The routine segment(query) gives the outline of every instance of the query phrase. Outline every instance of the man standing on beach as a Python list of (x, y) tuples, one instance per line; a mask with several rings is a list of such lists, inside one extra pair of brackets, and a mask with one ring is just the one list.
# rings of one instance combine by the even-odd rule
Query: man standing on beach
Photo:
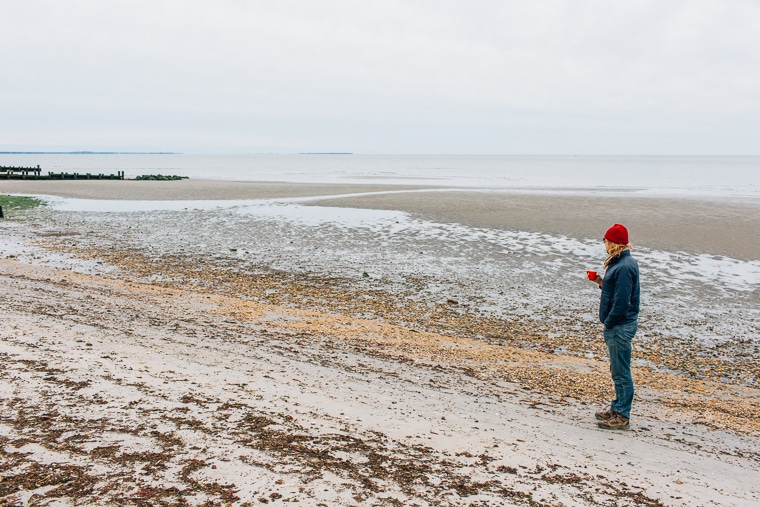
[(600, 428), (609, 429), (627, 429), (629, 425), (630, 412), (634, 395), (634, 386), (630, 368), (632, 345), (632, 340), (637, 330), (640, 301), (639, 269), (636, 261), (631, 255), (632, 246), (629, 241), (627, 228), (620, 224), (615, 224), (604, 234), (604, 243), (608, 256), (604, 263), (605, 271), (604, 279), (598, 275), (594, 280), (600, 287), (602, 291), (599, 312), (600, 321), (604, 324), (604, 337), (608, 350), (611, 374), (615, 389), (616, 399), (612, 401), (609, 409), (595, 413)]

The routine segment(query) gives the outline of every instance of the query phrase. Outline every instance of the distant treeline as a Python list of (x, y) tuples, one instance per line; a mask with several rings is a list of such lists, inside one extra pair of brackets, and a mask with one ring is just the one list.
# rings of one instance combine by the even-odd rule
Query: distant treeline
[(49, 154), (58, 155), (134, 155), (166, 155), (181, 154), (176, 152), (105, 152), (83, 151), (25, 151), (0, 151), (0, 155), (45, 155)]

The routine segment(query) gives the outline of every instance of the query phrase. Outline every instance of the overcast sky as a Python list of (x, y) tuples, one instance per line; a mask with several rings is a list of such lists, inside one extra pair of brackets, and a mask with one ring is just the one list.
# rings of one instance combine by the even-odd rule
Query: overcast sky
[(566, 154), (760, 154), (760, 0), (463, 0), (361, 0), (68, 1), (4, 0), (0, 4), (0, 150), (74, 150), (175, 151), (190, 153), (240, 153), (326, 151), (348, 151), (357, 153)]

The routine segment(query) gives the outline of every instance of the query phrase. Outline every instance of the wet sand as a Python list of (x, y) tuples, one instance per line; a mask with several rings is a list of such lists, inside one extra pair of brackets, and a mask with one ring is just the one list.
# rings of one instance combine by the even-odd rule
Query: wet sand
[(116, 180), (66, 180), (62, 181), (0, 180), (0, 192), (39, 195), (51, 195), (70, 198), (128, 200), (231, 200), (264, 199), (337, 195), (364, 192), (376, 192), (424, 188), (412, 186), (348, 184), (344, 185), (326, 184), (302, 184), (271, 182), (204, 180), (154, 181)]
[(311, 203), (316, 205), (405, 211), (433, 221), (489, 228), (534, 231), (580, 238), (601, 238), (605, 230), (613, 223), (623, 223), (628, 227), (633, 245), (661, 250), (722, 255), (742, 260), (760, 260), (760, 204), (725, 200), (700, 200), (689, 198), (634, 197), (628, 194), (618, 196), (580, 196), (576, 195), (456, 190), (417, 186), (308, 184), (187, 180), (163, 182), (139, 181), (39, 181), (26, 180), (0, 182), (0, 192), (7, 193), (52, 195), (75, 198), (130, 200), (234, 200), (324, 196), (364, 193), (377, 194), (316, 201)]
[(477, 227), (541, 232), (579, 238), (602, 238), (607, 228), (614, 223), (624, 223), (629, 230), (631, 241), (637, 246), (670, 251), (683, 251), (727, 256), (743, 260), (760, 259), (760, 206), (731, 203), (727, 201), (705, 201), (674, 198), (585, 196), (458, 191), (389, 194), (321, 201), (315, 204), (363, 208), (403, 210), (435, 221), (447, 223), (455, 222)]

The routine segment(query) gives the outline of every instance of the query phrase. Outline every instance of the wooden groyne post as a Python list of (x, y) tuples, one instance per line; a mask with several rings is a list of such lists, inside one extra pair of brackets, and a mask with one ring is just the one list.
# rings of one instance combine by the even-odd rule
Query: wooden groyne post
[(125, 176), (124, 171), (118, 171), (117, 174), (109, 174), (73, 173), (59, 172), (61, 173), (50, 172), (46, 175), (42, 175), (39, 164), (36, 168), (30, 167), (0, 166), (0, 178), (5, 179), (21, 179), (64, 180), (93, 179), (124, 180)]
[(5, 166), (0, 166), (0, 177), (26, 179), (30, 177), (33, 179), (39, 179), (41, 175), (41, 169), (39, 165), (35, 167), (27, 167)]

